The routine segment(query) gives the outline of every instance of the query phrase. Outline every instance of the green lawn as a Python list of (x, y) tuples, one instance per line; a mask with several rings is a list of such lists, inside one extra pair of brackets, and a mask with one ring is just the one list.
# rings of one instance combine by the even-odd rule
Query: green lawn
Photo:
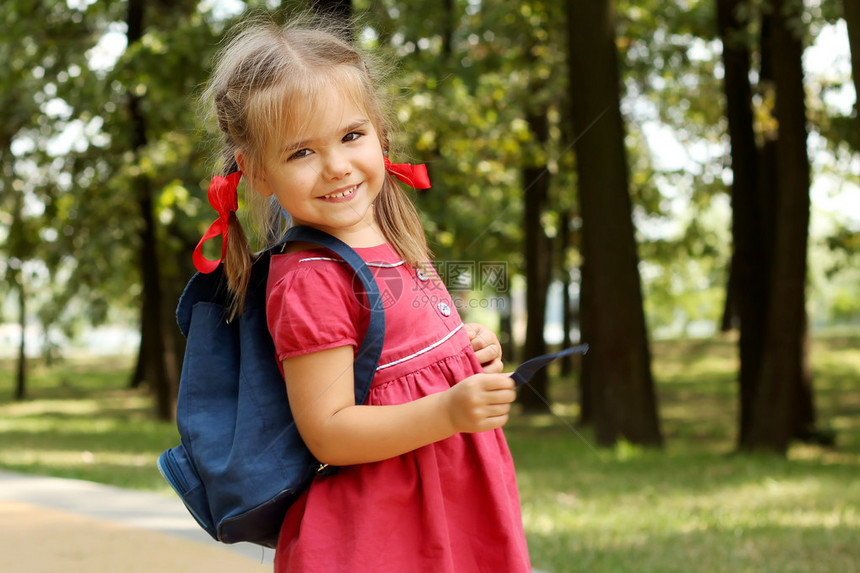
[[(654, 362), (666, 448), (651, 452), (624, 443), (612, 450), (594, 450), (589, 431), (574, 428), (575, 411), (570, 383), (557, 382), (553, 389), (558, 416), (514, 417), (506, 430), (518, 469), (524, 517), (534, 565), (546, 571), (653, 572), (689, 571), (860, 572), (860, 337), (816, 338), (812, 354), (819, 420), (838, 433), (836, 448), (794, 445), (787, 458), (733, 453), (736, 412), (736, 351), (730, 340), (655, 342)], [(125, 389), (129, 361), (100, 359), (88, 362), (67, 362), (52, 369), (32, 365), (30, 399), (21, 403), (11, 402), (11, 363), (0, 364), (0, 466), (17, 471), (81, 478), (137, 488), (169, 491), (154, 467), (155, 457), (178, 440), (173, 426), (152, 421), (150, 402), (143, 394)]]
[(178, 434), (174, 425), (154, 420), (152, 401), (144, 392), (127, 389), (131, 362), (126, 358), (100, 358), (65, 362), (52, 369), (34, 364), (30, 365), (28, 399), (22, 402), (11, 402), (12, 365), (8, 362), (0, 362), (0, 449), (0, 467), (16, 471), (90, 480), (131, 488), (172, 491), (155, 468), (155, 460), (161, 451), (178, 443)]

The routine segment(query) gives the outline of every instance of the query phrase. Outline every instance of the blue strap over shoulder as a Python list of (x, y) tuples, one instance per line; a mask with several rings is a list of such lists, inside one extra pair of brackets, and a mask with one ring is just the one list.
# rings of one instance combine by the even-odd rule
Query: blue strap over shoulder
[(345, 261), (354, 271), (364, 287), (370, 312), (369, 324), (354, 362), (355, 394), (355, 404), (363, 404), (367, 397), (381, 354), (385, 336), (385, 324), (384, 307), (376, 281), (372, 273), (361, 257), (350, 247), (335, 237), (311, 227), (297, 226), (288, 230), (281, 244), (289, 242), (308, 242), (317, 244), (333, 252)]

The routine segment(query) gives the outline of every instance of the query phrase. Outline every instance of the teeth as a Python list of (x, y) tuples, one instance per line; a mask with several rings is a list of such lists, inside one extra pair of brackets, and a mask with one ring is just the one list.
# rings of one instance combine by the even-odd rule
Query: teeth
[(337, 194), (333, 194), (325, 195), (324, 198), (341, 198), (348, 195), (352, 194), (356, 189), (357, 185)]

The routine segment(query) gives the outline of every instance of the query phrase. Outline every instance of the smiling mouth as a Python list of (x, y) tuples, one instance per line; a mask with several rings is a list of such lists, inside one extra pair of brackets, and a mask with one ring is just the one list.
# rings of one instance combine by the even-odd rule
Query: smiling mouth
[(322, 197), (324, 199), (340, 199), (348, 197), (354, 194), (358, 188), (360, 184), (358, 184), (336, 193), (329, 194)]

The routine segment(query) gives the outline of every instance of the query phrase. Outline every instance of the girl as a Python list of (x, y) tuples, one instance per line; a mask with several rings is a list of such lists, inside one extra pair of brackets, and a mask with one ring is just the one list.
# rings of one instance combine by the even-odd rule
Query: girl
[[(530, 571), (512, 460), (502, 432), (516, 389), (497, 358), (483, 368), (471, 345), (487, 356), (496, 346), (482, 347), (480, 330), (472, 341), (448, 294), (429, 265), (424, 233), (416, 212), (394, 176), (417, 187), (429, 187), (424, 166), (392, 165), (386, 157), (391, 129), (364, 57), (343, 35), (317, 27), (253, 22), (242, 27), (220, 54), (208, 89), (225, 142), (224, 155), (228, 174), (239, 169), (256, 196), (260, 222), (271, 221), (272, 197), (294, 223), (323, 230), (350, 245), (370, 266), (384, 295), (386, 326), (385, 345), (367, 403), (354, 404), (352, 363), (369, 316), (355, 290), (349, 267), (321, 249), (299, 247), (272, 258), (267, 293), (268, 320), (299, 431), (318, 461), (341, 468), (331, 477), (318, 477), (285, 516), (275, 557), (275, 571), (364, 572), (523, 572)], [(252, 259), (233, 205), (229, 208), (229, 242), (225, 239), (227, 276), (239, 302)], [(239, 175), (224, 180), (236, 185)]]

